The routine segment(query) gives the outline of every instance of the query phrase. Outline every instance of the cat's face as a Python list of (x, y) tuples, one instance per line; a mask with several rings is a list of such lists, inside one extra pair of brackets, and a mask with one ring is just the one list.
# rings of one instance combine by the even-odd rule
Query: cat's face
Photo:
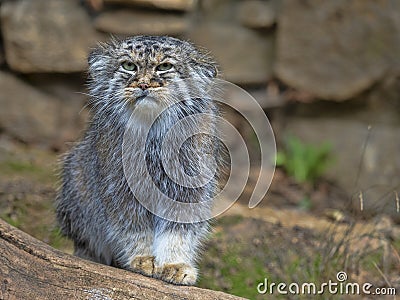
[(173, 38), (164, 37), (139, 36), (120, 41), (113, 41), (108, 44), (102, 45), (93, 51), (89, 57), (89, 72), (91, 80), (90, 85), (91, 93), (95, 99), (102, 101), (102, 105), (106, 105), (107, 101), (110, 105), (123, 102), (128, 102), (136, 106), (150, 99), (150, 105), (156, 105), (168, 103), (168, 99), (180, 92), (176, 82), (189, 79), (193, 84), (217, 76), (216, 66), (204, 52), (196, 48), (190, 43)]

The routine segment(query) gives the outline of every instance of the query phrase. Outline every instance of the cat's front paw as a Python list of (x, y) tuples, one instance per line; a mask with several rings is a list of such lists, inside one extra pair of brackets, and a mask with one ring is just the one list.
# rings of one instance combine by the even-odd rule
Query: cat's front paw
[(188, 264), (182, 263), (176, 264), (165, 264), (157, 268), (156, 269), (155, 277), (164, 281), (169, 282), (174, 284), (185, 285), (192, 285), (196, 282), (197, 276), (197, 269), (192, 266)]
[(154, 256), (136, 256), (132, 261), (130, 265), (130, 269), (134, 272), (135, 272), (148, 276), (153, 276), (155, 268), (154, 263), (155, 259)]

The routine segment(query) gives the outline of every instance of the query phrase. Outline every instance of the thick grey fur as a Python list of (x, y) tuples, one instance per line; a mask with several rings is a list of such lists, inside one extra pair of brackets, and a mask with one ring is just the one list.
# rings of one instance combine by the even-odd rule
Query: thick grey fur
[[(174, 122), (186, 116), (201, 113), (219, 114), (216, 104), (204, 88), (217, 74), (216, 65), (206, 52), (188, 42), (169, 37), (138, 36), (122, 40), (114, 40), (98, 46), (89, 56), (89, 90), (92, 116), (84, 136), (63, 159), (62, 182), (56, 201), (57, 218), (63, 233), (74, 241), (75, 255), (98, 262), (138, 272), (177, 284), (194, 284), (197, 277), (196, 263), (204, 240), (209, 232), (209, 222), (183, 223), (168, 221), (151, 213), (138, 202), (127, 182), (123, 167), (122, 154), (123, 137), (130, 117), (135, 109), (143, 109), (138, 114), (151, 114), (152, 109), (157, 110), (163, 107), (170, 106), (156, 121), (146, 139), (146, 166), (137, 166), (135, 170), (146, 167), (156, 184), (162, 192), (176, 201), (194, 203), (203, 202), (201, 215), (209, 215), (213, 197), (217, 188), (218, 174), (206, 185), (200, 188), (186, 188), (178, 185), (168, 177), (162, 167), (160, 155), (160, 147), (163, 137)], [(203, 153), (211, 154), (219, 161), (220, 156), (217, 142), (211, 136), (199, 134), (189, 139), (177, 150), (186, 174), (195, 174), (199, 169)], [(188, 79), (195, 85), (200, 83), (194, 97), (183, 90), (177, 90), (173, 83), (182, 79)], [(157, 104), (141, 103), (138, 99), (147, 94), (157, 100)], [(157, 66), (166, 61), (173, 65), (172, 70), (158, 71)], [(129, 71), (121, 66), (127, 61), (134, 63), (137, 70)], [(213, 132), (215, 124), (211, 121), (203, 125), (205, 130)], [(146, 116), (138, 121), (136, 135), (140, 136), (140, 122), (145, 122)], [(144, 191), (149, 201), (154, 201), (151, 191)], [(129, 151), (142, 151), (133, 145)], [(147, 84), (144, 91), (139, 84)], [(143, 185), (139, 177), (136, 184)], [(131, 130), (136, 130), (134, 122)]]

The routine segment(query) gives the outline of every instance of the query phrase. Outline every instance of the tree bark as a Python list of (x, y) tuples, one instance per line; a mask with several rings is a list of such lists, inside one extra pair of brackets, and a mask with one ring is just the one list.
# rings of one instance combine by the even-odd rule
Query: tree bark
[(55, 299), (59, 300), (68, 299), (151, 299), (230, 299), (234, 300), (242, 298), (220, 292), (193, 287), (172, 285), (159, 280), (147, 277), (127, 271), (87, 261), (61, 252), (15, 228), (0, 219), (0, 300), (25, 299)]

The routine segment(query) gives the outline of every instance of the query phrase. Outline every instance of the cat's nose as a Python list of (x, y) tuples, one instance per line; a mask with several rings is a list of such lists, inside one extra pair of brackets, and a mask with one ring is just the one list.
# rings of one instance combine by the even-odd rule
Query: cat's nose
[(143, 83), (138, 83), (139, 88), (142, 88), (140, 89), (145, 90), (149, 88), (149, 85), (146, 83), (145, 83), (141, 82)]

